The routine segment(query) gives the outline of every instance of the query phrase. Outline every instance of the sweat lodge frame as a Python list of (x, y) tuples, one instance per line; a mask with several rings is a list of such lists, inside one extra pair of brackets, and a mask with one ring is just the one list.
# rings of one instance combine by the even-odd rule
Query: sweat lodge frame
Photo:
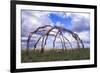
[[(11, 41), (11, 65), (10, 69), (11, 67), (11, 72), (24, 72), (33, 71), (37, 71), (52, 70), (67, 69), (73, 69), (80, 68), (84, 68), (97, 67), (97, 7), (92, 5), (86, 5), (70, 4), (54, 3), (39, 2), (27, 1), (11, 1), (11, 39), (10, 37)], [(40, 8), (42, 8), (42, 6), (52, 7), (55, 7), (68, 8), (66, 7), (71, 8), (88, 9), (93, 10), (92, 12), (94, 21), (92, 27), (93, 25), (94, 38), (91, 39), (94, 40), (93, 44), (94, 46), (92, 50), (93, 50), (93, 56), (92, 54), (93, 58), (92, 62), (93, 61), (94, 62), (89, 63), (89, 62), (85, 64), (86, 63), (79, 64), (79, 65), (74, 63), (77, 63), (75, 62), (68, 62), (73, 64), (72, 65), (64, 65), (64, 63), (66, 64), (66, 61), (62, 62), (64, 61), (56, 63), (54, 62), (52, 63), (50, 62), (46, 64), (47, 66), (48, 67), (44, 66), (43, 67), (39, 65), (44, 65), (42, 64), (34, 64), (34, 66), (38, 65), (38, 67), (34, 67), (30, 66), (32, 67), (27, 67), (26, 63), (25, 65), (24, 63), (21, 67), (21, 63), (20, 63), (19, 67), (17, 64), (19, 64), (18, 62), (21, 62), (17, 60), (18, 57), (17, 56), (21, 54), (17, 51), (18, 47), (17, 45), (19, 44), (16, 42), (18, 40), (17, 37), (18, 30), (16, 29), (18, 28), (17, 25), (17, 18), (16, 14), (17, 16), (17, 10), (18, 12), (17, 8), (18, 4), (21, 9), (20, 5), (33, 6), (41, 6)], [(56, 66), (57, 65), (53, 66), (49, 66), (49, 64), (55, 64), (53, 63), (57, 64), (60, 63), (60, 65)], [(73, 32), (67, 30), (63, 28), (59, 28), (65, 30), (71, 33)], [(77, 36), (78, 35), (73, 33), (73, 37)], [(51, 28), (57, 28), (57, 29), (60, 27), (55, 27), (57, 26)], [(81, 44), (82, 42), (79, 38), (78, 36), (78, 39), (80, 40)], [(83, 49), (84, 48), (84, 44), (82, 44)], [(31, 36), (29, 34), (29, 39), (30, 39)], [(28, 41), (27, 43), (29, 43), (29, 40)], [(32, 31), (31, 34), (33, 33)], [(78, 46), (80, 47), (79, 44)], [(43, 48), (42, 51), (43, 53)], [(30, 65), (32, 64), (27, 64)], [(44, 27), (46, 27), (45, 25)], [(90, 27), (91, 29), (91, 26)], [(76, 38), (77, 40), (77, 37)], [(28, 48), (28, 45), (27, 46)], [(45, 62), (44, 63), (45, 65)]]

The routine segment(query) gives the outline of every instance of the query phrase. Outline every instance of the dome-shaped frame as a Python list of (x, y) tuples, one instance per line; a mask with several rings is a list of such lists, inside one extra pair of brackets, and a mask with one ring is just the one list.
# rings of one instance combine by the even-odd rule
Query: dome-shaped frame
[[(55, 43), (57, 36), (59, 36), (62, 46), (62, 48), (63, 52), (65, 48), (66, 50), (66, 45), (65, 40), (68, 41), (69, 44), (72, 49), (72, 45), (69, 40), (68, 38), (67, 40), (67, 36), (65, 36), (64, 37), (63, 32), (66, 32), (72, 35), (72, 36), (77, 42), (77, 48), (84, 48), (84, 46), (83, 42), (77, 34), (69, 30), (59, 26), (56, 26), (47, 25), (39, 27), (34, 31), (29, 33), (28, 39), (27, 42), (27, 54), (29, 50), (29, 43), (32, 36), (33, 35), (39, 32), (41, 32), (42, 35), (41, 35), (33, 46), (34, 48), (34, 52), (35, 50), (35, 49), (37, 46), (37, 45), (42, 38), (41, 47), (41, 53), (45, 52), (44, 51), (44, 48), (46, 44), (48, 37), (49, 36), (53, 36), (54, 37), (53, 44), (53, 49), (55, 47)], [(53, 30), (56, 29), (57, 31), (58, 32), (51, 31)], [(56, 34), (51, 34), (50, 32), (54, 32)], [(48, 28), (49, 28), (49, 30), (45, 30)], [(62, 37), (62, 38), (61, 39), (61, 37)]]

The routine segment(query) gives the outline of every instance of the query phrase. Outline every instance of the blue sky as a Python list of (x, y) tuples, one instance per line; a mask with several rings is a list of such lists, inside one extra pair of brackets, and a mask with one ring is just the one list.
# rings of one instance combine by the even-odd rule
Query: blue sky
[(63, 27), (70, 28), (71, 27), (71, 23), (72, 19), (71, 17), (63, 17), (56, 15), (58, 14), (51, 13), (50, 12), (49, 17), (54, 24), (55, 25), (56, 25), (58, 21), (60, 24), (63, 24)]
[[(73, 32), (78, 34), (79, 36), (83, 41), (85, 45), (85, 47), (90, 47), (90, 21), (89, 14), (87, 13), (79, 13), (75, 12), (77, 13), (67, 12), (58, 12), (42, 11), (22, 10), (21, 16), (22, 24), (21, 23), (22, 28), (21, 32), (22, 32), (21, 36), (22, 40), (22, 48), (25, 48), (26, 46), (26, 42), (28, 37), (28, 33), (33, 31), (37, 29), (36, 28), (40, 27), (41, 26), (47, 25), (56, 26), (60, 26), (70, 30), (73, 31)], [(36, 34), (35, 33), (31, 39), (30, 46), (31, 49), (32, 47), (35, 42), (40, 36), (41, 35)], [(65, 37), (66, 35), (67, 37), (73, 45), (74, 49), (76, 46), (75, 40), (69, 35), (70, 34), (65, 33), (64, 32)], [(50, 48), (52, 47), (51, 43), (52, 44), (54, 37), (49, 37), (47, 42), (47, 46), (45, 47)], [(56, 47), (59, 48), (61, 47), (60, 41), (58, 37), (56, 40)], [(41, 44), (41, 39), (40, 42), (39, 41), (38, 48)], [(67, 42), (66, 41), (66, 46), (68, 46), (67, 44), (69, 43)]]

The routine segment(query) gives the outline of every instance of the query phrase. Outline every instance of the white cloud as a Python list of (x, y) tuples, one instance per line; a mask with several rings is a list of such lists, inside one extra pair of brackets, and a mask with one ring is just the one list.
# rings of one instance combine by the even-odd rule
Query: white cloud
[(90, 23), (89, 18), (90, 20), (89, 15), (89, 13), (72, 13), (71, 16), (72, 20), (71, 24), (72, 22), (72, 30), (78, 32), (80, 32), (85, 31), (90, 29)]
[(37, 28), (41, 26), (47, 25), (49, 25), (47, 24), (52, 25), (50, 19), (48, 17), (48, 13), (46, 13), (38, 11), (30, 11), (24, 10), (26, 11), (22, 11), (22, 33), (24, 36), (28, 34), (28, 33), (33, 31)]
[(66, 17), (70, 17), (72, 13), (67, 13), (69, 12), (65, 13)]
[[(53, 24), (49, 18), (49, 16), (48, 18), (50, 12), (34, 11), (23, 11), (22, 14), (22, 33), (24, 36), (22, 38), (23, 40), (27, 40), (27, 37), (28, 33), (33, 31), (40, 26), (46, 25), (50, 24), (48, 25), (53, 25)], [(70, 28), (74, 31), (72, 32), (76, 32), (83, 41), (90, 41), (89, 30), (88, 30), (90, 26), (89, 21), (89, 14), (87, 13), (68, 13), (60, 12), (58, 13), (56, 12), (54, 13), (64, 18), (67, 17), (71, 17), (72, 19), (72, 23), (71, 21), (72, 25), (72, 28)], [(68, 36), (67, 37), (72, 44), (73, 44), (73, 48), (74, 47), (76, 46), (75, 39), (70, 35), (66, 33), (65, 32), (64, 36)], [(54, 39), (54, 37), (49, 37), (48, 40), (47, 47), (52, 47), (52, 44), (54, 43), (52, 43)], [(56, 41), (56, 46), (58, 43), (58, 47), (60, 45), (61, 47), (61, 41), (57, 36)], [(39, 38), (40, 36), (38, 34), (34, 34), (31, 39), (34, 40), (36, 40), (37, 36)], [(64, 25), (59, 22), (57, 22), (56, 25), (58, 26), (62, 26)], [(89, 44), (85, 43), (84, 43), (86, 47), (90, 45)], [(50, 32), (50, 34), (55, 34), (54, 32)], [(22, 42), (23, 45), (26, 45), (25, 42)], [(52, 30), (56, 32), (59, 30), (54, 29), (56, 30)], [(51, 29), (49, 28), (49, 27), (45, 29), (47, 30)], [(66, 46), (68, 46), (67, 43), (68, 43), (66, 40)], [(39, 42), (38, 46), (41, 45)], [(42, 41), (41, 39), (40, 42)], [(87, 32), (86, 30), (87, 28)]]
[(88, 31), (83, 31), (85, 32), (78, 33), (79, 37), (84, 41), (89, 41), (90, 39), (90, 32)]
[(61, 24), (62, 23), (58, 21), (58, 22), (54, 25), (63, 27), (65, 25)]

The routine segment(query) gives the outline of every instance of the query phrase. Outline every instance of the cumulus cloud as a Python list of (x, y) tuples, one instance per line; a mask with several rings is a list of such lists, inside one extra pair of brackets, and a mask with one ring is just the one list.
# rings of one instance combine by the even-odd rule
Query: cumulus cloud
[(90, 20), (88, 12), (87, 14), (85, 13), (73, 13), (71, 14), (72, 20), (71, 24), (72, 22), (72, 31), (78, 32), (89, 31), (90, 29), (90, 23), (89, 18)]
[(34, 11), (26, 10), (22, 10), (22, 35), (24, 36), (28, 34), (28, 33), (33, 31), (37, 29), (37, 28), (41, 26), (48, 25), (48, 24), (51, 25), (53, 24), (50, 24), (50, 19), (48, 17), (48, 13), (44, 12), (46, 13), (39, 11)]

